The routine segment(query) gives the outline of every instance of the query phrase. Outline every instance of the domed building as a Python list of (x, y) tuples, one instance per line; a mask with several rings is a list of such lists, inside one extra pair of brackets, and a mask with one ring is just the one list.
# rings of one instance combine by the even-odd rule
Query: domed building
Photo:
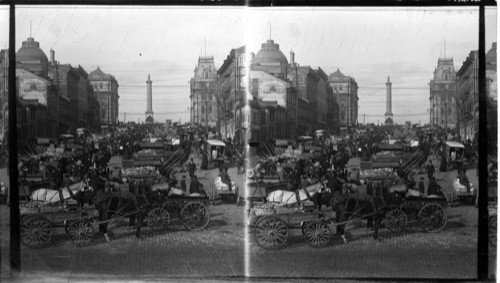
[(282, 79), (286, 79), (287, 75), (287, 71), (288, 61), (286, 57), (279, 49), (279, 44), (275, 44), (273, 40), (269, 39), (266, 43), (263, 43), (260, 51), (255, 55), (251, 64), (251, 71), (262, 71), (271, 75)]
[(42, 77), (47, 77), (48, 71), (49, 62), (47, 57), (45, 53), (40, 49), (40, 44), (33, 39), (35, 38), (29, 37), (27, 41), (23, 41), (21, 48), (17, 51), (16, 56), (16, 68), (23, 69), (36, 75)]

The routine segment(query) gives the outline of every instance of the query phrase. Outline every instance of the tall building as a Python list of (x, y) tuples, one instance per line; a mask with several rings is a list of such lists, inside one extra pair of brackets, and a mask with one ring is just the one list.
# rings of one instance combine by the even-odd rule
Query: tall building
[(27, 41), (23, 41), (20, 49), (16, 53), (16, 68), (22, 69), (34, 74), (38, 76), (43, 78), (47, 77), (49, 64), (48, 58), (41, 48), (39, 42), (36, 42), (33, 37), (28, 37)]
[(455, 99), (455, 83), (456, 75), (453, 62), (453, 58), (438, 58), (438, 64), (434, 71), (434, 76), (429, 85), (430, 85), (430, 126), (437, 126), (445, 128), (454, 129), (457, 118), (457, 102)]
[(216, 93), (216, 88), (217, 70), (216, 70), (213, 57), (199, 57), (198, 64), (195, 68), (193, 77), (190, 82), (190, 99), (191, 103), (190, 110), (190, 117), (191, 123), (195, 123), (200, 125), (214, 127), (217, 125), (218, 117), (218, 105)]
[(118, 123), (118, 113), (119, 109), (118, 104), (119, 97), (118, 90), (119, 85), (117, 81), (114, 76), (104, 73), (99, 67), (95, 70), (89, 74), (89, 79), (94, 91), (96, 94), (99, 101), (101, 111), (100, 115), (102, 124), (110, 125)]
[(285, 55), (279, 50), (279, 45), (274, 43), (274, 41), (270, 38), (267, 42), (262, 44), (261, 49), (254, 57), (251, 63), (251, 71), (262, 71), (266, 73), (281, 79), (287, 79), (287, 73), (288, 61)]
[(329, 75), (328, 79), (331, 87), (339, 105), (340, 119), (340, 127), (353, 127), (357, 125), (358, 119), (358, 103), (359, 99), (358, 94), (358, 87), (357, 83), (353, 77), (344, 75), (338, 68), (335, 72)]
[[(468, 139), (473, 140), (478, 129), (479, 123), (479, 101), (478, 88), (479, 84), (478, 79), (478, 50), (471, 51), (456, 74), (457, 122), (458, 133), (462, 139)], [(496, 41), (486, 55), (486, 75), (487, 105), (488, 133), (496, 136), (496, 124), (497, 120), (496, 113), (496, 109), (497, 93), (496, 58)]]
[(233, 138), (237, 143), (244, 144), (249, 129), (248, 127), (253, 123), (249, 123), (248, 112), (245, 112), (246, 100), (246, 93), (247, 87), (246, 82), (242, 79), (246, 72), (245, 68), (246, 56), (246, 47), (244, 46), (234, 49), (232, 49), (220, 68), (217, 71), (218, 82), (217, 83), (217, 91), (220, 103), (217, 104), (218, 107), (220, 132), (223, 138)]

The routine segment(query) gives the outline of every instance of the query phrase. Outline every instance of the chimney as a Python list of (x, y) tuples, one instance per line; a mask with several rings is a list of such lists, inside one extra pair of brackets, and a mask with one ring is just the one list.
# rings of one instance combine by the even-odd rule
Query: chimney
[(50, 51), (50, 60), (51, 64), (54, 64), (55, 62), (55, 52), (52, 48)]
[(290, 51), (290, 63), (292, 67), (295, 65), (295, 58), (294, 54), (295, 55), (293, 51)]

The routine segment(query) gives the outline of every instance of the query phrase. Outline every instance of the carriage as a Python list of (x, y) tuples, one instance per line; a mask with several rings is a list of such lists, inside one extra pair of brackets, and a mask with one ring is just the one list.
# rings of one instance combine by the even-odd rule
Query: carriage
[(92, 241), (94, 230), (93, 226), (91, 225), (93, 217), (97, 217), (97, 210), (93, 209), (81, 209), (75, 204), (71, 204), (64, 207), (60, 206), (54, 206), (40, 205), (34, 202), (20, 204), (21, 220), (20, 225), (21, 239), (23, 244), (31, 248), (41, 248), (47, 246), (51, 241), (54, 232), (54, 228), (60, 227), (64, 227), (69, 238), (75, 245), (79, 246), (87, 244)]
[(156, 201), (152, 208), (148, 213), (146, 220), (149, 227), (156, 231), (163, 231), (167, 229), (172, 220), (179, 220), (183, 226), (192, 231), (201, 230), (208, 225), (210, 218), (210, 214), (208, 208), (210, 201), (208, 196), (181, 196), (171, 195), (167, 197), (160, 197), (160, 199)]
[(445, 209), (447, 206), (447, 202), (446, 198), (438, 197), (411, 197), (401, 198), (397, 203), (391, 204), (385, 218), (385, 226), (392, 232), (404, 232), (410, 223), (415, 223), (424, 230), (431, 233), (439, 232), (447, 225), (447, 214)]

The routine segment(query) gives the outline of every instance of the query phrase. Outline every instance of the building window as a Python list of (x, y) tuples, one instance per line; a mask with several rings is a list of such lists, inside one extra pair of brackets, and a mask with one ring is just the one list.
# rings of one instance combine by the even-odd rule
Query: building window
[(100, 83), (99, 88), (102, 89), (103, 89), (103, 83)]
[(212, 112), (212, 105), (209, 105), (208, 108), (208, 114), (211, 114)]
[(209, 93), (209, 101), (212, 101), (213, 99), (213, 94), (211, 93)]
[(206, 113), (205, 112), (205, 108), (203, 105), (201, 108), (202, 114)]
[(342, 85), (339, 85), (339, 90), (342, 90), (343, 89)]

